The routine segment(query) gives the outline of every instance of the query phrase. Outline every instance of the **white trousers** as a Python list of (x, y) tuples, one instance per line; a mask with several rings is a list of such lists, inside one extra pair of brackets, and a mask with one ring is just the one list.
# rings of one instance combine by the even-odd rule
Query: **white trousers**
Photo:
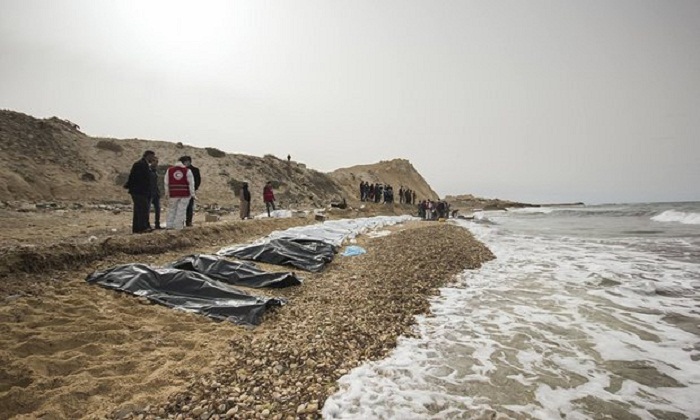
[(188, 197), (169, 198), (169, 201), (167, 213), (167, 229), (177, 229), (179, 230), (184, 228), (185, 221), (186, 217), (186, 212), (190, 199), (189, 195)]

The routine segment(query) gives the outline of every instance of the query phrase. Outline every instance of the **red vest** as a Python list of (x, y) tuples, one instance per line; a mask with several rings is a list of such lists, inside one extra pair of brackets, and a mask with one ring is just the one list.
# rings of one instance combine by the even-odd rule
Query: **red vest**
[(189, 184), (187, 178), (187, 173), (189, 169), (187, 167), (173, 166), (167, 170), (169, 192), (169, 196), (174, 198), (183, 197), (190, 197)]
[(271, 202), (275, 200), (274, 195), (272, 188), (272, 187), (265, 186), (263, 190), (263, 198), (264, 202)]

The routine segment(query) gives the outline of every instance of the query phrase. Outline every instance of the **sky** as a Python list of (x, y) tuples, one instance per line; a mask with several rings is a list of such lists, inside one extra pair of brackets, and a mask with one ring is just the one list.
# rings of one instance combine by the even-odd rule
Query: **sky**
[(298, 161), (322, 172), (397, 158), (408, 159), (439, 195), (465, 194), (537, 203), (604, 203), (700, 200), (700, 0), (503, 0), (372, 0), (186, 1), (0, 0), (0, 107), (43, 118), (55, 116), (76, 122), (90, 136), (163, 140), (258, 156), (269, 154)]

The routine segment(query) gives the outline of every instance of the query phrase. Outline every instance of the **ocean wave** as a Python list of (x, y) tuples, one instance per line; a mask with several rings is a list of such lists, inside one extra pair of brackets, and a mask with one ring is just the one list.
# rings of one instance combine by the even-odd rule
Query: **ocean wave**
[(582, 208), (580, 207), (566, 208), (546, 207), (548, 208), (537, 208), (509, 209), (509, 212), (524, 217), (540, 216), (552, 214), (561, 217), (583, 218), (598, 217), (642, 217), (651, 216), (658, 214), (658, 210), (650, 208), (637, 208), (621, 207), (617, 208), (605, 207), (590, 207)]
[(554, 210), (553, 208), (545, 207), (526, 207), (524, 208), (508, 208), (508, 211), (515, 212), (515, 213), (532, 214), (532, 213), (537, 214), (548, 214), (553, 212)]
[(659, 222), (675, 222), (685, 224), (700, 224), (700, 213), (688, 213), (680, 211), (672, 210), (667, 210), (657, 215), (652, 217), (651, 216), (651, 220)]

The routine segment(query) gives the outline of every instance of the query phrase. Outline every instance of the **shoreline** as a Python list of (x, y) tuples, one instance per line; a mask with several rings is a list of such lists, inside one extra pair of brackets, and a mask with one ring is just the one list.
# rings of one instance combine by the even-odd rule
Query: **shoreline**
[[(5, 297), (6, 305), (0, 311), (5, 338), (1, 344), (2, 376), (11, 385), (0, 387), (0, 411), (12, 415), (82, 418), (255, 418), (318, 418), (325, 399), (337, 389), (336, 380), (360, 363), (385, 357), (401, 335), (410, 335), (415, 315), (428, 312), (430, 298), (456, 274), (493, 258), (492, 254), (465, 229), (447, 223), (414, 221), (394, 226), (392, 235), (376, 238), (361, 235), (357, 240), (369, 253), (355, 257), (338, 256), (322, 273), (299, 273), (305, 280), (303, 286), (254, 292), (288, 298), (290, 303), (267, 314), (262, 324), (253, 329), (212, 321), (200, 315), (185, 314), (141, 301), (134, 297), (84, 284), (85, 274), (122, 262), (144, 262), (155, 265), (171, 261), (187, 252), (215, 252), (224, 236), (229, 243), (237, 241), (230, 236), (263, 236), (262, 231), (279, 229), (286, 219), (264, 219), (237, 223), (246, 227), (246, 233), (208, 225), (190, 231), (203, 237), (186, 248), (160, 254), (129, 255), (122, 253), (87, 263), (78, 269), (39, 274), (48, 285), (34, 296)], [(281, 268), (262, 264), (268, 270)]]

